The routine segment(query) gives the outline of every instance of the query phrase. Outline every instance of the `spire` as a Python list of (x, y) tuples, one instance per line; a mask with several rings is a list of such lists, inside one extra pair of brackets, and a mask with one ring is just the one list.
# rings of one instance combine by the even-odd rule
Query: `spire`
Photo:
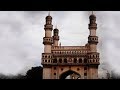
[(92, 10), (92, 14), (93, 16), (93, 12)]
[(48, 13), (48, 16), (50, 16), (50, 10)]
[(61, 41), (59, 45), (60, 47), (61, 45)]
[(95, 17), (93, 10), (92, 13), (89, 18), (92, 19), (96, 19), (96, 15)]
[(55, 28), (53, 34), (55, 36), (59, 36), (59, 31), (57, 27), (57, 25), (55, 25)]
[(46, 22), (51, 21), (52, 21), (52, 16), (50, 16), (50, 10), (48, 13), (48, 16), (46, 16)]
[(89, 29), (97, 29), (96, 18), (96, 17), (93, 12), (92, 10), (92, 13), (89, 17), (90, 20)]

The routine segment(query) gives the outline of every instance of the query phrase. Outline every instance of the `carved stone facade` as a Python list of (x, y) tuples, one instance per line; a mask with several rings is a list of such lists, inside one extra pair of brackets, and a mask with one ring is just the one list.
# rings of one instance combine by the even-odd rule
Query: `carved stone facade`
[[(56, 28), (53, 30), (52, 19), (52, 18), (49, 14), (46, 18), (45, 31), (45, 36), (43, 39), (44, 49), (44, 53), (42, 53), (42, 57), (43, 73), (43, 79), (64, 79), (69, 75), (70, 75), (70, 79), (98, 79), (98, 67), (100, 63), (99, 62), (100, 58), (99, 57), (99, 53), (97, 52), (98, 36), (96, 36), (96, 31), (97, 27), (96, 20), (96, 16), (92, 14), (89, 18), (90, 19), (90, 23), (88, 29), (89, 27), (90, 34), (88, 38), (88, 43), (84, 46), (64, 46), (58, 45), (59, 39), (59, 30)], [(52, 29), (53, 31), (53, 36), (52, 35)]]

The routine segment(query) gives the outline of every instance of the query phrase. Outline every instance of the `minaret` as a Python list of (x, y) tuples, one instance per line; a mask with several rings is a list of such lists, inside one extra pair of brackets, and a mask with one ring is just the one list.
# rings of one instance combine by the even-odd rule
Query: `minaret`
[(45, 33), (45, 37), (43, 39), (44, 49), (44, 53), (42, 53), (42, 58), (43, 72), (43, 79), (51, 79), (51, 67), (50, 66), (52, 61), (52, 57), (51, 48), (53, 43), (53, 39), (51, 34), (52, 34), (53, 27), (52, 22), (52, 17), (50, 16), (50, 12), (46, 18), (46, 24), (44, 26)]
[(96, 36), (97, 25), (96, 22), (96, 17), (93, 13), (93, 11), (89, 18), (90, 22), (89, 24), (89, 28), (90, 34), (88, 38), (88, 42), (90, 51), (88, 53), (88, 58), (89, 72), (88, 70), (89, 73), (88, 78), (94, 79), (98, 79), (98, 72), (99, 58), (99, 53), (97, 51), (98, 37), (99, 36)]
[(52, 34), (51, 36), (53, 28), (52, 21), (52, 17), (50, 16), (50, 12), (46, 18), (46, 24), (44, 25), (45, 33), (45, 37), (43, 39), (44, 49), (44, 53), (51, 53), (51, 47), (53, 42), (52, 38)]
[(89, 28), (90, 34), (88, 38), (88, 44), (89, 42), (91, 52), (97, 52), (97, 46), (98, 40), (98, 36), (96, 36), (96, 32), (97, 26), (96, 21), (96, 17), (93, 13), (93, 11), (89, 18), (90, 20)]
[(58, 46), (59, 38), (59, 30), (57, 29), (57, 25), (53, 32), (53, 46)]

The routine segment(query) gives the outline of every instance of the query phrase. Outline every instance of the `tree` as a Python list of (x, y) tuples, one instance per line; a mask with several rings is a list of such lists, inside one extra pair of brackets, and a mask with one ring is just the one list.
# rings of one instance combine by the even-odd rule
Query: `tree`
[(26, 79), (42, 79), (43, 68), (40, 66), (38, 67), (32, 67), (32, 69), (27, 71), (26, 76), (25, 75)]
[(26, 75), (22, 75), (20, 74), (13, 76), (15, 75), (8, 75), (0, 74), (0, 79), (42, 79), (43, 68), (40, 66), (36, 67), (33, 67), (29, 70), (27, 71)]

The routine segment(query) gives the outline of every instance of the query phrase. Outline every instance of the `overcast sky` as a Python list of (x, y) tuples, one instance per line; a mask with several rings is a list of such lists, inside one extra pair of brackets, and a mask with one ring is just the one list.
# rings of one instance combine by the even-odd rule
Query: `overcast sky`
[[(44, 30), (45, 18), (48, 14), (48, 11), (0, 11), (0, 73), (7, 75), (11, 74), (15, 75), (20, 74), (25, 74), (27, 70), (31, 68), (31, 67), (40, 66), (41, 64), (41, 54), (43, 51), (43, 43), (42, 45), (44, 34)], [(120, 12), (114, 11), (95, 11), (94, 14), (96, 15), (97, 19), (98, 28), (97, 30), (97, 34), (99, 37), (98, 51), (100, 52), (100, 57), (101, 63), (99, 73), (103, 75), (103, 69), (101, 68), (105, 68), (116, 71), (118, 73), (120, 73), (120, 44), (120, 40), (119, 42), (120, 36)], [(88, 28), (90, 11), (51, 11), (51, 15), (53, 18), (53, 22), (54, 28), (57, 25), (60, 35), (60, 41), (62, 45), (73, 46), (84, 45), (87, 43), (88, 39), (89, 32)]]

